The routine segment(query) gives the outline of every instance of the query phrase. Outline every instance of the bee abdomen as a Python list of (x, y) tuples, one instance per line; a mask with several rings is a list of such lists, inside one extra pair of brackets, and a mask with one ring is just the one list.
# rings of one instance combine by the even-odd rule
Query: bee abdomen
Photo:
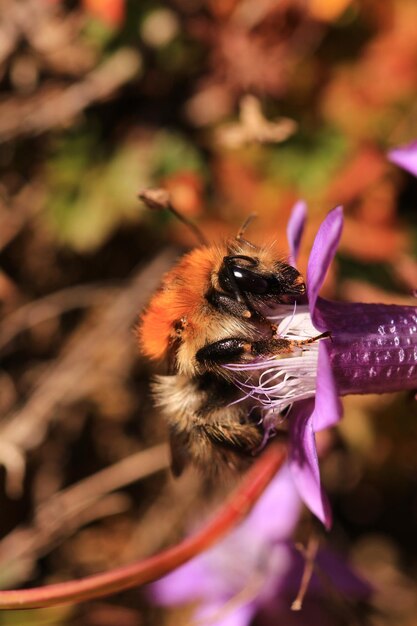
[(249, 463), (255, 450), (260, 446), (263, 436), (262, 427), (252, 419), (247, 403), (231, 404), (236, 397), (237, 389), (231, 384), (211, 373), (191, 379), (180, 375), (159, 377), (154, 386), (156, 401), (162, 410), (170, 428), (172, 460), (173, 471), (177, 476), (190, 462), (206, 473), (217, 474), (223, 466), (235, 469), (242, 469)]

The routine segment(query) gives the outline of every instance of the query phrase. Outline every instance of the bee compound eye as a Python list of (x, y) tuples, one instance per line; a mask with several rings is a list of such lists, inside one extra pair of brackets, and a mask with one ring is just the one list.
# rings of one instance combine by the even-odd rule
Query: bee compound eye
[(246, 268), (236, 267), (233, 270), (233, 276), (238, 286), (242, 291), (254, 294), (264, 294), (268, 292), (269, 286), (268, 280), (259, 274)]

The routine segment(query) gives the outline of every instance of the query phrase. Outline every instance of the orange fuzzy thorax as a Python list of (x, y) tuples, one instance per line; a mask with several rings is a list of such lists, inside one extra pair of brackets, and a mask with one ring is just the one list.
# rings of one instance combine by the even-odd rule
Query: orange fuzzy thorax
[[(192, 320), (200, 317), (203, 304), (202, 296), (211, 285), (212, 277), (222, 260), (225, 253), (218, 248), (208, 247), (202, 247), (194, 250), (184, 256), (177, 265), (164, 276), (161, 289), (155, 294), (143, 316), (139, 329), (139, 338), (144, 354), (154, 359), (163, 358), (167, 353), (170, 342), (175, 336), (174, 326), (177, 321), (186, 318)], [(192, 332), (192, 327), (188, 326), (188, 333)]]

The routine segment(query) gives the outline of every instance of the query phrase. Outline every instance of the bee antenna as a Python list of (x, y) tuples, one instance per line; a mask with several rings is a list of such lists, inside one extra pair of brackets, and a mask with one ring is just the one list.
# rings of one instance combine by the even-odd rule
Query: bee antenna
[(147, 207), (153, 210), (167, 210), (173, 214), (178, 220), (187, 226), (193, 233), (202, 245), (208, 245), (208, 242), (201, 230), (185, 216), (180, 213), (174, 206), (172, 202), (171, 197), (168, 191), (162, 188), (149, 188), (142, 191), (138, 194), (138, 198), (143, 201)]
[(245, 220), (241, 227), (240, 228), (235, 238), (238, 242), (242, 242), (246, 244), (255, 249), (259, 248), (258, 247), (250, 242), (243, 238), (243, 235), (247, 229), (254, 219), (258, 217), (257, 213), (251, 213)]

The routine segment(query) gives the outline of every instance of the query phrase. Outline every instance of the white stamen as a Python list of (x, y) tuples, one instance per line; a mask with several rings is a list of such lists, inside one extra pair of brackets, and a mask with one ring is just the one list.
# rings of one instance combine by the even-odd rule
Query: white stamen
[[(235, 383), (242, 391), (244, 395), (236, 402), (251, 398), (264, 409), (264, 420), (271, 422), (278, 415), (296, 401), (314, 397), (316, 389), (316, 385), (319, 341), (298, 347), (290, 354), (277, 354), (266, 359), (256, 359), (249, 363), (237, 364), (230, 364), (226, 366), (229, 371), (251, 373), (250, 377), (243, 381), (236, 377)], [(303, 340), (317, 336), (318, 332), (312, 323), (310, 315), (306, 306), (301, 306), (291, 311), (291, 307), (282, 305), (269, 319), (279, 321), (277, 335), (286, 339), (295, 340)]]

